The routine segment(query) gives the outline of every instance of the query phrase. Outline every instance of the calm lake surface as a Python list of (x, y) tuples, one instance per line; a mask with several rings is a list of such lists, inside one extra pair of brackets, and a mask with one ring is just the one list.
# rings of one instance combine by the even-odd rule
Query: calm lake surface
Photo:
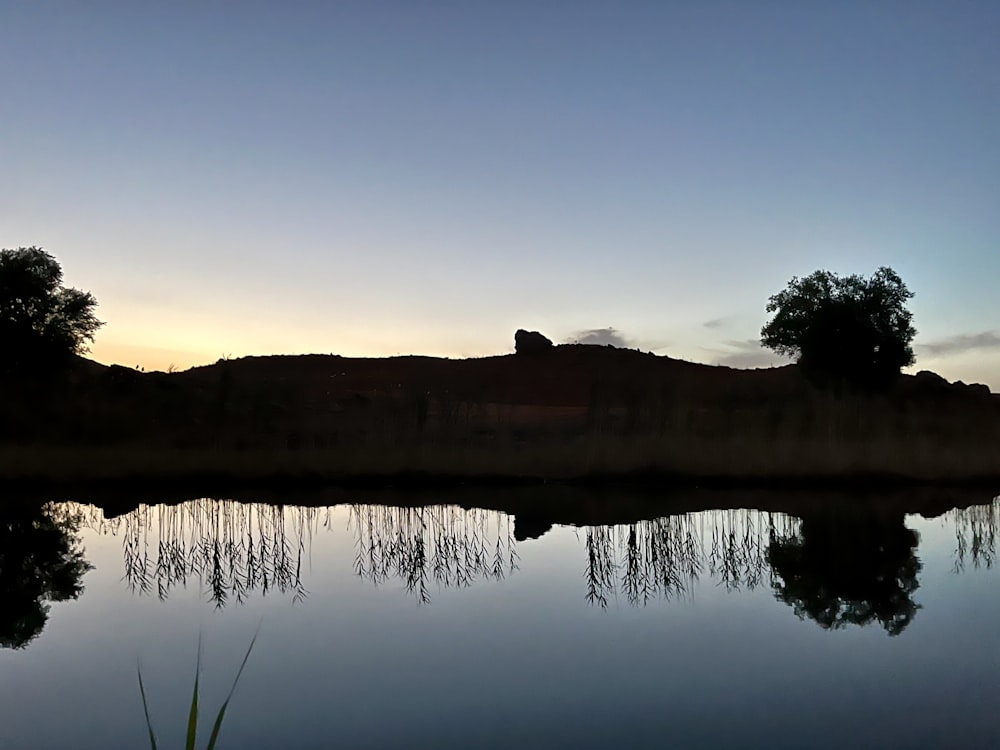
[[(597, 499), (564, 490), (543, 514), (482, 509), (476, 495), (449, 492), (438, 506), (408, 507), (372, 504), (364, 494), (328, 508), (204, 499), (169, 505), (144, 505), (117, 516), (89, 503), (51, 503), (43, 509), (7, 509), (0, 527), (0, 748), (148, 748), (136, 675), (140, 663), (161, 748), (181, 747), (201, 638), (203, 723), (210, 724), (257, 629), (260, 634), (223, 725), (220, 748), (789, 747), (1000, 748), (1000, 571), (995, 564), (999, 503), (986, 491), (977, 505), (919, 515), (903, 502), (844, 501), (851, 511), (831, 513), (813, 497), (712, 495), (718, 509), (656, 512), (654, 503), (623, 503), (619, 521), (576, 525), (559, 508), (583, 507), (614, 521), (617, 507), (613, 492)], [(504, 494), (495, 490), (482, 505), (501, 507)], [(798, 516), (773, 510), (802, 505)]]

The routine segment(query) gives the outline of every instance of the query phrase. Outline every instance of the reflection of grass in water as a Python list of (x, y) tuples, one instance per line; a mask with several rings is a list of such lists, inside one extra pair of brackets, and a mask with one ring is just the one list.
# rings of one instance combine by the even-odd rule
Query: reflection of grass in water
[[(184, 584), (192, 574), (206, 583), (217, 606), (229, 601), (243, 602), (250, 590), (292, 592), (296, 600), (305, 595), (300, 572), (314, 533), (331, 527), (331, 508), (269, 506), (203, 499), (176, 506), (144, 506), (120, 518), (106, 519), (93, 508), (88, 523), (97, 533), (121, 534), (125, 556), (125, 578), (132, 590), (166, 597), (172, 586)], [(726, 590), (749, 589), (775, 582), (767, 552), (772, 541), (799, 533), (799, 519), (777, 512), (727, 509), (682, 514), (625, 524), (586, 527), (584, 575), (588, 602), (605, 607), (621, 593), (630, 605), (643, 606), (654, 600), (693, 598), (696, 583), (705, 576)], [(355, 538), (354, 573), (378, 587), (395, 579), (420, 603), (430, 603), (434, 588), (464, 588), (483, 580), (501, 580), (519, 568), (512, 515), (489, 510), (451, 506), (403, 507), (351, 504), (348, 525)], [(956, 573), (969, 566), (989, 568), (995, 564), (1000, 497), (991, 503), (950, 511), (947, 516), (954, 525), (956, 540), (954, 559)]]
[(153, 593), (165, 600), (175, 587), (187, 585), (189, 578), (194, 577), (205, 586), (210, 600), (220, 608), (231, 601), (243, 603), (251, 591), (292, 593), (295, 602), (308, 596), (302, 580), (302, 560), (321, 511), (313, 508), (288, 508), (270, 505), (248, 505), (229, 500), (199, 499), (178, 505), (142, 506), (123, 516), (113, 519), (95, 519), (98, 532), (121, 534), (126, 582), (131, 590), (144, 595)]
[(402, 582), (407, 592), (414, 595), (418, 603), (425, 604), (431, 601), (431, 583), (440, 588), (468, 587), (477, 580), (501, 580), (518, 569), (518, 558), (513, 532), (513, 517), (499, 512), (477, 509), (464, 510), (455, 506), (396, 507), (388, 506), (352, 505), (349, 523), (356, 535), (354, 569), (358, 576), (378, 587), (394, 577)]
[(998, 516), (1000, 508), (1000, 495), (989, 504), (957, 509), (952, 512), (955, 530), (956, 542), (954, 571), (959, 572), (965, 571), (967, 561), (971, 561), (974, 568), (992, 568), (996, 560), (996, 551)]
[(585, 537), (586, 563), (584, 573), (587, 602), (604, 607), (622, 591), (630, 605), (643, 606), (656, 598), (669, 599), (692, 597), (696, 581), (705, 573), (728, 591), (742, 589), (753, 590), (763, 582), (767, 569), (766, 550), (776, 534), (788, 534), (798, 527), (798, 521), (788, 515), (752, 510), (718, 510), (705, 513), (687, 513), (622, 525), (587, 527)]
[[(199, 687), (201, 652), (201, 641), (199, 637), (199, 642), (196, 665), (196, 672), (191, 705), (189, 711), (186, 733), (185, 750), (194, 750), (197, 741), (199, 708)], [(257, 639), (258, 633), (255, 633), (245, 654), (229, 692), (219, 711), (213, 724), (209, 740), (205, 746), (206, 750), (214, 750), (218, 739), (228, 706)], [(157, 743), (150, 715), (148, 703), (140, 666), (137, 670), (140, 693), (142, 701), (146, 726), (152, 750), (157, 750)]]

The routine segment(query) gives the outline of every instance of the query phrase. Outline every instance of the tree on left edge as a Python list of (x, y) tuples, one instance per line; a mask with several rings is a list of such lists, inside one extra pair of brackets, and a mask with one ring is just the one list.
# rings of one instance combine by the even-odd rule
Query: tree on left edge
[(88, 292), (64, 286), (61, 266), (53, 256), (41, 248), (35, 246), (0, 250), (0, 372), (7, 375), (32, 375), (62, 369), (77, 355), (85, 353), (96, 332), (104, 324), (95, 316), (96, 298)]

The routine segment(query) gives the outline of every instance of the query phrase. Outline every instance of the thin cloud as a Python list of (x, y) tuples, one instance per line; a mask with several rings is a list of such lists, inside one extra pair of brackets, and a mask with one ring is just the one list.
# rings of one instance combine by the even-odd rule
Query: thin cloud
[(984, 349), (1000, 348), (1000, 335), (995, 331), (986, 331), (975, 334), (959, 334), (948, 337), (926, 344), (918, 345), (918, 349), (932, 357), (941, 356), (946, 356)]
[(708, 320), (703, 323), (704, 328), (715, 330), (723, 327), (729, 324), (731, 318), (725, 317), (721, 317)]
[(746, 369), (780, 366), (788, 363), (788, 359), (762, 347), (757, 339), (749, 339), (745, 340), (732, 340), (725, 343), (729, 350), (709, 350), (717, 355), (714, 364), (733, 368)]
[(595, 329), (580, 331), (569, 337), (568, 343), (574, 344), (597, 345), (601, 346), (608, 345), (621, 348), (628, 348), (631, 344), (631, 340), (616, 329), (612, 327)]
[(638, 348), (645, 351), (656, 352), (663, 352), (667, 350), (673, 345), (672, 341), (665, 339), (643, 339), (640, 341), (633, 342), (633, 348)]

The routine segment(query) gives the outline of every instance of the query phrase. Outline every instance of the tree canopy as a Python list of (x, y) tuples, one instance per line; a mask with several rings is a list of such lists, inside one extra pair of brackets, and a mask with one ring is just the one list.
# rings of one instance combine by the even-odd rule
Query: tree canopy
[(65, 364), (72, 355), (84, 353), (102, 322), (93, 314), (98, 302), (89, 292), (63, 286), (62, 268), (53, 256), (37, 246), (0, 250), (0, 345), (2, 352), (0, 371), (7, 374), (44, 371)]
[(82, 577), (92, 566), (85, 560), (78, 532), (81, 522), (79, 513), (59, 506), (48, 504), (42, 507), (5, 500), (0, 506), (0, 648), (24, 648), (41, 633), (47, 621), (50, 602), (66, 601), (78, 598), (83, 590)]
[(767, 311), (774, 314), (761, 330), (761, 345), (782, 354), (792, 356), (811, 375), (868, 386), (883, 386), (897, 377), (901, 369), (915, 362), (912, 344), (916, 331), (912, 324), (912, 314), (905, 305), (913, 296), (897, 273), (889, 267), (880, 267), (869, 279), (856, 274), (842, 277), (825, 270), (819, 270), (803, 278), (793, 277), (786, 289), (768, 299)]
[(822, 515), (813, 513), (803, 518), (799, 533), (789, 537), (777, 537), (770, 543), (767, 554), (774, 576), (773, 585), (777, 599), (791, 606), (800, 619), (810, 618), (824, 629), (839, 629), (851, 624), (861, 626), (878, 623), (891, 635), (899, 635), (912, 622), (919, 607), (914, 601), (921, 565), (915, 553), (920, 537), (905, 526), (902, 514), (886, 516), (865, 515), (853, 516)]

